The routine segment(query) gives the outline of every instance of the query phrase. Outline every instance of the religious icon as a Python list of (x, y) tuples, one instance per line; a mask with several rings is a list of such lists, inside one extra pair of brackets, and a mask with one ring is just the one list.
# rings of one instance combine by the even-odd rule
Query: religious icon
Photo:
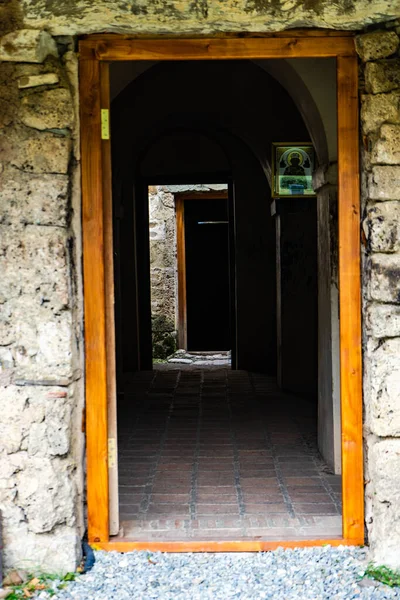
[(314, 150), (312, 145), (308, 143), (273, 143), (272, 150), (272, 193), (273, 197), (283, 197), (290, 196), (295, 197), (315, 195), (312, 185), (312, 176), (314, 168)]

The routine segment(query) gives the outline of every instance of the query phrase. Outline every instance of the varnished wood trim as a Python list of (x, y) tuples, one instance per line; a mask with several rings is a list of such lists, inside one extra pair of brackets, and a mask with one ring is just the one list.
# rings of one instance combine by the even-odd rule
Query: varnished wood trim
[(177, 254), (178, 290), (178, 345), (180, 349), (187, 349), (187, 309), (186, 286), (186, 262), (185, 239), (184, 208), (184, 199), (177, 196), (175, 200), (176, 218)]
[(295, 37), (289, 33), (287, 37), (247, 38), (213, 38), (183, 39), (179, 38), (171, 39), (134, 39), (117, 36), (113, 38), (93, 39), (89, 38), (80, 42), (80, 53), (82, 58), (86, 58), (110, 61), (145, 60), (209, 60), (295, 58), (348, 56), (355, 55), (354, 40), (350, 37), (325, 37), (301, 36)]
[[(104, 225), (104, 262), (105, 296), (106, 334), (107, 378), (108, 432), (109, 452), (109, 460), (112, 453), (112, 459), (108, 464), (109, 490), (109, 519), (110, 535), (116, 535), (119, 530), (118, 468), (117, 419), (116, 361), (115, 346), (114, 280), (113, 239), (112, 177), (111, 172), (111, 143), (109, 138), (102, 140), (102, 166)], [(101, 62), (100, 70), (101, 109), (110, 109), (109, 63)]]
[(95, 548), (109, 551), (128, 552), (138, 550), (146, 550), (154, 552), (249, 552), (271, 551), (280, 547), (285, 548), (315, 547), (329, 545), (333, 546), (346, 545), (363, 545), (363, 540), (349, 540), (337, 537), (338, 538), (314, 539), (307, 540), (303, 539), (286, 541), (250, 540), (216, 541), (190, 541), (162, 542), (158, 541), (140, 542), (122, 538), (117, 541), (111, 540), (106, 543), (95, 544)]
[[(299, 35), (295, 37), (291, 36), (272, 36), (265, 38), (246, 38), (142, 40), (114, 36), (90, 37), (80, 42), (80, 82), (82, 153), (83, 238), (84, 246), (85, 326), (87, 427), (87, 487), (89, 540), (106, 549), (130, 550), (144, 548), (172, 551), (223, 551), (273, 549), (279, 546), (294, 547), (330, 544), (345, 544), (354, 545), (363, 543), (363, 502), (361, 347), (360, 266), (359, 232), (360, 222), (358, 160), (357, 65), (352, 36)], [(100, 136), (100, 60), (167, 60), (326, 57), (338, 57), (339, 246), (340, 296), (342, 443), (343, 497), (343, 537), (332, 540), (300, 540), (276, 542), (255, 540), (247, 542), (158, 542), (108, 541), (109, 518), (107, 453), (107, 385), (106, 318), (104, 244), (102, 150)]]
[(363, 540), (364, 530), (363, 455), (362, 424), (362, 386), (360, 257), (360, 196), (358, 130), (359, 125), (358, 110), (358, 66), (356, 57), (339, 57), (337, 63), (338, 125), (339, 254), (340, 340), (342, 468), (343, 512), (343, 536), (350, 540)]
[(100, 134), (100, 65), (98, 61), (83, 59), (80, 63), (80, 97), (82, 184), (83, 254), (84, 289), (85, 339), (86, 409), (87, 488), (89, 541), (94, 542), (108, 542), (109, 523), (108, 525), (109, 503), (107, 453), (108, 446), (107, 413), (107, 381), (106, 330), (105, 326), (106, 314), (105, 300), (103, 206), (102, 153)]

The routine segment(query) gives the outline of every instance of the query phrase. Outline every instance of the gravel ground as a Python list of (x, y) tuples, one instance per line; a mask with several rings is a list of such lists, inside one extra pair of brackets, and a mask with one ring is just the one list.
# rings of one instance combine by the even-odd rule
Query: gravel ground
[[(368, 561), (366, 549), (342, 547), (337, 548), (323, 547), (318, 548), (287, 550), (280, 549), (265, 553), (168, 554), (145, 552), (134, 552), (123, 554), (112, 552), (96, 552), (96, 562), (92, 570), (79, 578), (53, 597), (62, 600), (148, 600), (152, 599), (173, 600), (228, 600), (232, 599), (251, 600), (271, 599), (282, 600), (306, 600), (370, 598), (375, 600), (400, 598), (400, 588), (394, 589), (369, 579), (361, 579)], [(47, 594), (42, 593), (38, 598), (48, 598)]]

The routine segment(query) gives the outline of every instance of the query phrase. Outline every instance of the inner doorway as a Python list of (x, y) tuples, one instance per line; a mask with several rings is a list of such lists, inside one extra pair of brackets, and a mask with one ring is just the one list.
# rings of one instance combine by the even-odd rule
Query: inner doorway
[(223, 183), (181, 184), (156, 184), (148, 186), (150, 265), (150, 286), (153, 368), (159, 368), (165, 359), (172, 364), (226, 365), (231, 363), (232, 350), (235, 346), (235, 259), (234, 243), (235, 231), (233, 210), (232, 184)]
[(230, 312), (229, 238), (228, 199), (210, 199), (206, 201), (198, 200), (183, 200), (185, 236), (185, 262), (187, 333), (187, 351), (214, 351), (231, 349)]
[[(354, 523), (359, 523), (358, 515), (356, 521), (355, 522), (353, 517), (350, 523), (350, 521), (346, 519), (346, 515), (347, 513), (345, 511), (345, 517), (344, 521), (345, 525), (344, 530), (344, 535), (348, 537), (344, 537), (345, 540), (353, 540), (356, 538), (353, 536), (348, 534), (352, 531), (353, 531), (354, 525)], [(92, 285), (94, 283), (92, 278), (90, 276), (90, 272), (88, 272), (88, 277), (86, 277), (86, 272), (85, 275), (85, 281), (87, 282), (89, 290), (93, 290)], [(349, 307), (344, 304), (343, 306), (343, 296), (341, 296), (341, 301), (342, 311), (341, 316), (343, 316), (343, 310), (344, 308), (345, 322), (348, 326), (349, 325), (348, 321), (346, 319), (346, 314), (347, 316), (346, 310)], [(335, 40), (335, 50), (332, 55), (336, 55), (341, 53), (340, 52), (341, 45), (336, 44), (337, 40)], [(344, 368), (343, 365), (343, 361), (344, 359), (344, 364), (347, 364), (348, 358), (348, 354), (347, 354), (342, 353), (342, 369)], [(88, 327), (87, 334), (90, 338), (91, 325), (92, 321), (89, 319), (87, 319)], [(339, 69), (338, 71), (340, 75), (340, 69), (346, 62), (346, 60), (343, 64), (343, 59), (341, 56), (338, 65), (339, 63)], [(344, 151), (345, 153), (344, 145), (340, 145), (341, 138), (339, 138), (339, 151), (343, 153)], [(344, 86), (344, 80), (341, 80), (339, 75), (339, 98), (341, 97), (340, 94), (340, 85)], [(344, 474), (346, 474), (347, 462), (345, 460), (349, 458), (345, 456), (344, 461)], [(313, 55), (312, 52), (315, 52), (315, 45), (314, 43), (313, 50), (310, 49), (311, 47), (308, 49), (309, 55)], [(92, 528), (91, 533), (91, 537), (96, 540), (96, 534)], [(344, 380), (348, 383), (345, 385), (349, 385), (350, 381), (349, 383), (348, 377), (346, 380), (346, 371), (343, 372), (344, 376)], [(345, 52), (348, 53), (349, 51), (349, 46), (344, 43), (343, 42), (343, 47), (347, 48), (346, 49)], [(348, 71), (346, 76), (347, 78), (346, 80), (348, 83), (349, 79), (352, 83), (353, 82), (353, 78), (348, 76)], [(100, 56), (102, 51), (104, 51), (104, 47), (96, 49), (98, 50), (96, 51), (101, 53), (96, 56)], [(87, 189), (84, 184), (84, 196), (85, 198), (85, 194), (87, 198), (88, 189)], [(345, 429), (342, 433), (345, 437), (349, 434), (348, 430)], [(101, 537), (99, 540), (101, 543), (104, 538), (104, 531), (101, 533)], [(262, 547), (268, 547), (268, 540), (265, 540)], [(351, 241), (352, 239), (350, 235), (346, 240), (346, 241), (350, 242), (349, 243), (351, 247)], [(359, 370), (356, 369), (354, 372), (354, 370), (348, 371), (353, 374), (355, 373), (359, 373)], [(97, 443), (96, 441), (97, 446), (101, 445), (102, 441), (97, 438)], [(342, 405), (344, 402), (344, 408), (346, 408), (345, 399), (344, 401), (343, 393), (342, 395)], [(339, 131), (342, 131), (341, 128), (342, 121), (339, 121)], [(351, 75), (355, 75), (355, 70), (350, 69), (351, 73)], [(346, 278), (346, 283), (350, 284), (351, 280), (351, 278), (347, 279)], [(352, 214), (354, 214), (354, 202), (352, 205)], [(358, 472), (353, 470), (352, 474), (353, 476)], [(91, 486), (90, 480), (88, 483), (88, 488), (92, 487)], [(339, 103), (339, 116), (340, 114), (341, 106)], [(356, 154), (355, 152), (353, 157), (352, 155), (352, 159), (356, 158)], [(89, 384), (88, 384), (90, 388), (90, 377), (88, 377)], [(348, 114), (348, 112), (344, 109), (344, 114)], [(347, 152), (348, 150), (348, 140), (346, 140), (347, 146)], [(352, 165), (355, 165), (354, 160), (352, 160)], [(226, 41), (225, 39), (224, 42), (224, 46), (225, 48)], [(343, 285), (343, 278), (341, 281), (341, 285)], [(115, 542), (118, 543), (124, 543), (123, 540), (120, 542)], [(90, 411), (92, 409), (88, 409), (89, 411), (89, 415), (91, 414)], [(216, 42), (216, 47), (218, 47), (218, 42)], [(128, 56), (132, 57), (132, 53), (129, 55), (128, 53)], [(113, 55), (108, 54), (108, 58)], [(348, 131), (348, 127), (346, 125), (346, 131)], [(351, 296), (347, 297), (346, 295), (348, 301)], [(285, 55), (284, 51), (282, 49), (283, 55)], [(88, 297), (87, 300), (87, 306), (89, 305), (88, 302)], [(343, 229), (342, 228), (339, 230), (343, 232)], [(345, 54), (346, 58), (349, 54)], [(256, 548), (260, 548), (259, 544)], [(354, 201), (354, 194), (353, 195), (352, 197)], [(341, 541), (343, 541), (343, 538), (341, 538), (340, 537)], [(100, 216), (102, 216), (101, 211), (100, 212)], [(99, 298), (101, 298), (101, 294), (100, 293)], [(354, 313), (352, 316), (354, 320)], [(344, 485), (344, 490), (346, 490), (346, 488)], [(86, 316), (90, 316), (90, 312), (89, 310), (89, 315)], [(211, 46), (207, 46), (208, 49)], [(93, 214), (93, 211), (91, 211), (91, 214)], [(349, 306), (352, 306), (350, 302)], [(93, 416), (95, 416), (95, 413), (93, 413)], [(89, 446), (91, 449), (92, 445), (91, 447), (89, 443)], [(297, 543), (294, 540), (293, 543)], [(324, 47), (326, 50), (326, 45)], [(101, 527), (99, 531), (100, 533), (101, 529)], [(353, 192), (354, 192), (354, 188), (353, 187)], [(353, 431), (354, 434), (354, 428), (352, 431)], [(342, 88), (342, 92), (343, 94), (343, 90)], [(347, 294), (348, 290), (346, 290)], [(343, 379), (342, 377), (342, 381), (343, 383)], [(105, 534), (106, 536), (107, 538), (107, 534)], [(356, 539), (360, 539), (359, 537)], [(244, 546), (242, 546), (243, 550)], [(326, 40), (323, 41), (326, 42)], [(199, 546), (196, 547), (199, 548)], [(93, 201), (93, 196), (92, 199)], [(342, 272), (343, 274), (343, 269)], [(93, 309), (93, 304), (92, 307)], [(90, 395), (89, 398), (90, 400)], [(354, 459), (354, 454), (353, 457)], [(93, 508), (93, 503), (92, 506)], [(104, 530), (104, 526), (103, 529)]]

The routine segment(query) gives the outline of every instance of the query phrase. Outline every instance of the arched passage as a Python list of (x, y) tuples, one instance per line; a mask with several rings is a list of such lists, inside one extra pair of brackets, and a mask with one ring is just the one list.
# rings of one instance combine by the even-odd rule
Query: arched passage
[[(118, 160), (114, 160), (115, 203), (124, 205), (124, 220), (131, 225), (132, 189), (135, 189), (135, 206), (144, 206), (146, 193), (142, 185), (143, 180), (172, 182), (171, 178), (204, 181), (219, 180), (224, 177), (233, 178), (235, 186), (235, 224), (237, 239), (237, 351), (238, 367), (272, 374), (276, 372), (276, 305), (275, 224), (270, 212), (271, 195), (268, 176), (272, 141), (282, 138), (301, 141), (307, 140), (308, 132), (294, 103), (280, 84), (254, 63), (246, 61), (225, 63), (218, 61), (214, 63), (165, 63), (155, 65), (122, 90), (113, 102), (113, 153), (120, 152)], [(142, 327), (140, 333), (132, 326), (129, 345), (134, 345), (138, 335), (142, 349), (142, 365), (150, 368), (150, 333), (149, 293), (138, 293)], [(304, 328), (316, 329), (311, 305), (309, 316), (303, 315)], [(132, 368), (137, 364), (133, 347), (125, 351)], [(303, 356), (310, 357), (309, 364), (315, 363), (315, 343), (314, 348)], [(131, 307), (136, 293), (133, 289), (127, 306)], [(141, 240), (144, 255), (148, 242), (146, 237)], [(315, 379), (314, 365), (308, 380)], [(221, 148), (227, 157), (225, 161), (220, 157)], [(307, 373), (307, 366), (297, 372)], [(302, 336), (308, 339), (314, 342), (313, 336)], [(125, 235), (133, 244), (133, 236)], [(146, 219), (144, 212), (137, 219)]]

